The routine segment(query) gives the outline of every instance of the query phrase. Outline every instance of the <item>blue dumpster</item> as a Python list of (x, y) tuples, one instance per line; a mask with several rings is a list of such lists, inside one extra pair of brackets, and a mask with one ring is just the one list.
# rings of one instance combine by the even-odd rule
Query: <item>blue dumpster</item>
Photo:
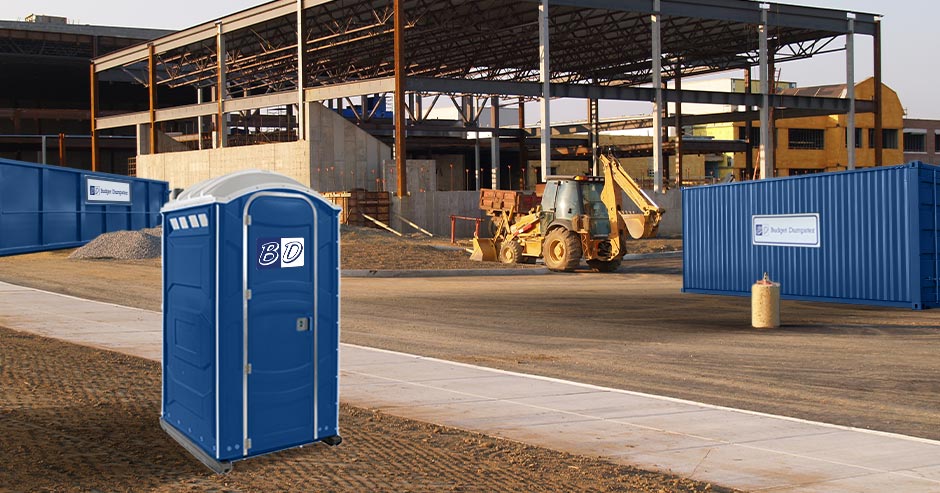
[(168, 183), (164, 182), (55, 166), (34, 164), (0, 158), (0, 256), (77, 247), (87, 243), (102, 233), (149, 228), (159, 225), (160, 218), (159, 211), (168, 198)]
[(781, 297), (788, 299), (903, 307), (919, 309), (940, 307), (940, 167), (916, 162), (903, 165), (682, 189), (683, 227), (683, 292), (750, 296), (752, 284), (766, 272), (781, 285)]
[(275, 173), (247, 170), (204, 181), (190, 188), (162, 209), (164, 230), (163, 263), (163, 394), (161, 426), (177, 441), (215, 472), (228, 472), (233, 461), (320, 441), (334, 446), (340, 442), (338, 423), (339, 278), (339, 209), (312, 190), (287, 177)]

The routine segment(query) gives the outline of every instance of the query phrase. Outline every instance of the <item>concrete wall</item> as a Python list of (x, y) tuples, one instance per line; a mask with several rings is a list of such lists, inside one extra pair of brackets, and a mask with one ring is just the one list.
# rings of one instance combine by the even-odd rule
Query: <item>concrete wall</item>
[[(475, 191), (431, 191), (414, 193), (403, 200), (397, 197), (392, 196), (392, 225), (394, 229), (407, 233), (416, 232), (393, 215), (398, 214), (426, 229), (438, 236), (449, 237), (451, 229), (450, 216), (455, 215), (470, 217), (482, 217), (478, 204), (480, 195)], [(457, 238), (471, 238), (475, 227), (473, 221), (457, 221)], [(481, 227), (481, 236), (485, 232), (486, 222)]]
[[(255, 145), (193, 151), (160, 153), (155, 155), (138, 155), (136, 176), (169, 181), (171, 188), (186, 188), (200, 181), (238, 170), (254, 168), (282, 173), (319, 191), (340, 191), (358, 188), (373, 190), (393, 188), (395, 181), (386, 179), (388, 170), (383, 168), (383, 162), (394, 171), (394, 164), (391, 160), (391, 148), (319, 103), (310, 103), (309, 108), (310, 123), (307, 141)], [(182, 146), (168, 136), (161, 136), (161, 147), (165, 139)]]
[[(395, 215), (400, 215), (439, 236), (450, 236), (450, 215), (458, 215), (472, 217), (483, 217), (479, 207), (479, 193), (475, 191), (437, 191), (437, 162), (433, 160), (407, 160), (409, 196), (402, 199), (392, 195), (392, 227), (397, 230), (408, 233), (416, 231), (399, 220)], [(458, 237), (467, 238), (472, 236), (474, 227), (472, 222), (458, 220), (457, 227)]]
[(658, 231), (658, 237), (678, 237), (682, 235), (682, 210), (681, 191), (677, 189), (670, 189), (663, 193), (647, 192), (656, 203), (666, 211), (661, 220)]
[(383, 163), (390, 164), (394, 170), (391, 148), (328, 108), (319, 103), (308, 103), (309, 132), (310, 182), (312, 188), (323, 191), (341, 191), (356, 188), (363, 188), (368, 190), (393, 189), (395, 185), (390, 179), (388, 168), (383, 169)]
[(310, 183), (310, 171), (308, 155), (308, 146), (303, 142), (280, 143), (182, 152), (164, 153), (153, 155), (142, 155), (137, 157), (137, 177), (169, 181), (171, 188), (187, 188), (198, 182), (232, 172), (245, 169), (259, 169), (277, 172), (291, 177), (302, 183)]

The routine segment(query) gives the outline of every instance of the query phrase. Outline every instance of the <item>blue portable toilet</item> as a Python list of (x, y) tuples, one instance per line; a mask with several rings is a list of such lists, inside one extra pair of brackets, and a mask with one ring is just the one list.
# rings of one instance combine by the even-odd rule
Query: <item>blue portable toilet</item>
[(320, 441), (333, 445), (341, 443), (338, 426), (339, 320), (339, 209), (314, 191), (285, 176), (270, 172), (247, 170), (200, 182), (163, 207), (163, 389), (161, 425), (167, 433), (214, 471), (229, 472), (233, 461)]

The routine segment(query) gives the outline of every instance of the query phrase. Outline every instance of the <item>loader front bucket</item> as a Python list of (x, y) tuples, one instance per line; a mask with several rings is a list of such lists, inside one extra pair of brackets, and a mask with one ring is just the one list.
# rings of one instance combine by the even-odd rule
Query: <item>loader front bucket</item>
[(658, 229), (659, 222), (658, 217), (652, 217), (641, 214), (621, 214), (627, 230), (631, 237), (635, 239), (650, 238), (655, 236)]
[(497, 261), (497, 249), (495, 240), (491, 238), (473, 238), (473, 250), (470, 259), (476, 261)]

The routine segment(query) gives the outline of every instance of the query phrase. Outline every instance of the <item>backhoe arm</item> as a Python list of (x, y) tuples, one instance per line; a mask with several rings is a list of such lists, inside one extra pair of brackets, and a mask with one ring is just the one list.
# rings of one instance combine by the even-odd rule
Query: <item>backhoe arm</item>
[[(613, 156), (599, 154), (599, 159), (604, 171), (605, 184), (602, 196), (607, 204), (611, 219), (612, 233), (615, 229), (618, 234), (622, 224), (634, 239), (647, 238), (655, 236), (660, 221), (665, 210), (657, 205), (623, 168), (619, 161)], [(641, 214), (627, 214), (622, 212), (619, 195), (621, 189), (640, 210)], [(618, 216), (621, 221), (614, 221)]]

